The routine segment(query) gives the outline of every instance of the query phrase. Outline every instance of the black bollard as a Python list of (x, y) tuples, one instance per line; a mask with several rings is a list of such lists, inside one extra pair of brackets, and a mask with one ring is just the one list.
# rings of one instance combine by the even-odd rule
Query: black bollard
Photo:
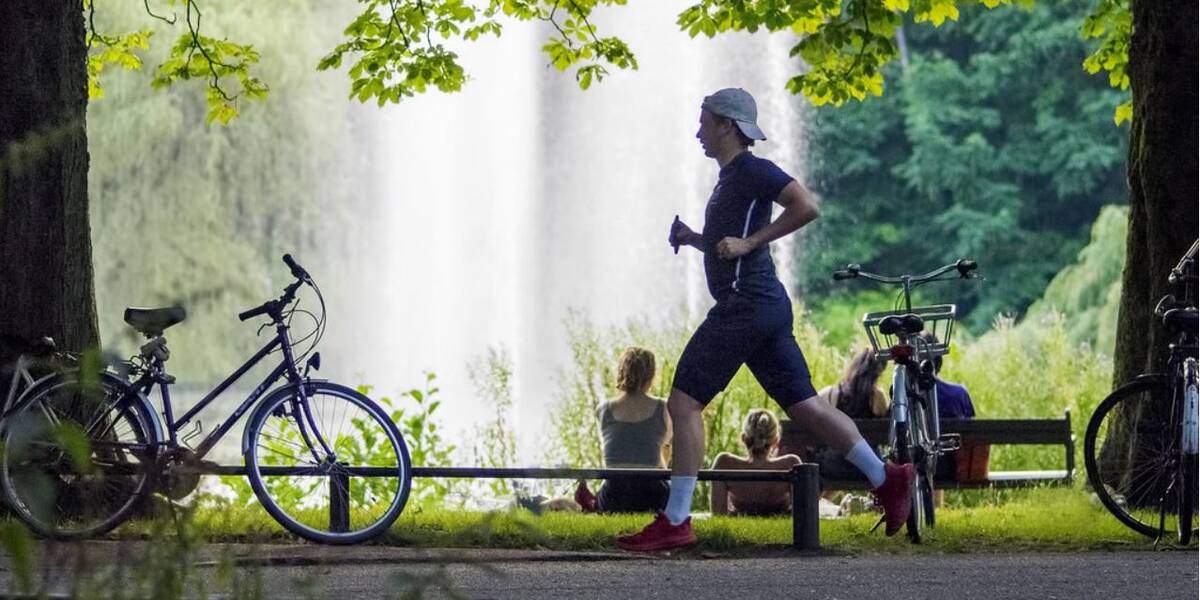
[(819, 524), (819, 499), (820, 495), (819, 468), (816, 464), (806, 464), (795, 465), (791, 470), (790, 475), (792, 494), (793, 548), (804, 550), (816, 550), (820, 548)]

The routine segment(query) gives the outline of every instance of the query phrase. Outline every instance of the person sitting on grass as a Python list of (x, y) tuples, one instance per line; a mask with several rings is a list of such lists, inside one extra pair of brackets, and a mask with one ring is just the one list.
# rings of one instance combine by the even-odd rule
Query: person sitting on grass
[[(724, 452), (717, 455), (712, 465), (712, 469), (763, 470), (787, 470), (801, 463), (801, 458), (792, 454), (774, 456), (780, 440), (780, 423), (770, 411), (763, 409), (753, 409), (748, 413), (741, 438), (749, 456), (743, 457)], [(791, 511), (791, 488), (787, 482), (733, 482), (713, 481), (711, 491), (711, 510), (714, 515), (731, 514), (735, 515), (760, 516), (787, 514)]]
[[(617, 373), (617, 387), (621, 392), (620, 396), (601, 405), (598, 411), (605, 466), (609, 468), (665, 468), (669, 456), (672, 427), (665, 401), (648, 395), (656, 372), (655, 355), (644, 348), (629, 347), (620, 356)], [(614, 478), (605, 482), (597, 494), (597, 511), (602, 512), (652, 512), (665, 508), (669, 493), (667, 481), (635, 478)]]

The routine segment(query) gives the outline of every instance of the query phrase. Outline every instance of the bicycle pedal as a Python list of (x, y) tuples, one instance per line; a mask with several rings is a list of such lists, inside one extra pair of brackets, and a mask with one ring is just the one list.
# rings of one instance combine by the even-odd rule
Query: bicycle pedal
[(945, 452), (955, 451), (961, 448), (961, 434), (953, 433), (951, 434), (942, 434), (939, 438), (937, 443), (940, 451)]

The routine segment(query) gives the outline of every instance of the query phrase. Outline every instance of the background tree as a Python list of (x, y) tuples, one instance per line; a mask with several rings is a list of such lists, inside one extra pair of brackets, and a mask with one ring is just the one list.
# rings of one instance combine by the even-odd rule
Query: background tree
[(944, 287), (932, 293), (937, 298), (953, 298), (976, 332), (989, 327), (997, 314), (1020, 315), (1088, 240), (1088, 231), (1103, 204), (1123, 203), (1126, 195), (1123, 171), (1125, 128), (1113, 127), (1112, 114), (1124, 95), (1078, 67), (1094, 46), (1077, 35), (1092, 2), (1080, 0), (1039, 4), (1027, 9), (986, 11), (982, 6), (964, 7), (959, 24), (937, 28), (906, 26), (896, 36), (906, 40), (906, 55), (883, 70), (890, 93), (868, 102), (816, 107), (809, 121), (808, 179), (822, 199), (822, 216), (805, 235), (800, 278), (810, 304), (844, 303), (846, 293), (864, 286), (832, 283), (828, 273), (850, 261), (878, 272), (905, 272), (944, 264), (965, 256), (979, 260), (987, 279), (982, 285)]

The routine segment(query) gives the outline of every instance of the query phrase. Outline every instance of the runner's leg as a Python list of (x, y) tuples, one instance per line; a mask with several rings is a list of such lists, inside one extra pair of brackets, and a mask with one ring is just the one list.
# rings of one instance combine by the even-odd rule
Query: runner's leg
[(770, 396), (775, 399), (793, 421), (810, 430), (826, 445), (845, 455), (847, 459), (865, 474), (874, 488), (882, 485), (885, 479), (885, 466), (865, 441), (850, 418), (835, 407), (817, 398), (806, 361), (792, 333), (793, 318), (790, 303), (756, 306), (757, 320), (769, 332), (764, 343), (747, 357), (746, 364)]
[(672, 423), (673, 434), (672, 447), (672, 471), (670, 493), (665, 512), (671, 523), (677, 525), (683, 522), (689, 515), (692, 498), (697, 481), (696, 477), (703, 458), (705, 438), (702, 414), (704, 406), (688, 394), (674, 388), (668, 400), (668, 408)]

